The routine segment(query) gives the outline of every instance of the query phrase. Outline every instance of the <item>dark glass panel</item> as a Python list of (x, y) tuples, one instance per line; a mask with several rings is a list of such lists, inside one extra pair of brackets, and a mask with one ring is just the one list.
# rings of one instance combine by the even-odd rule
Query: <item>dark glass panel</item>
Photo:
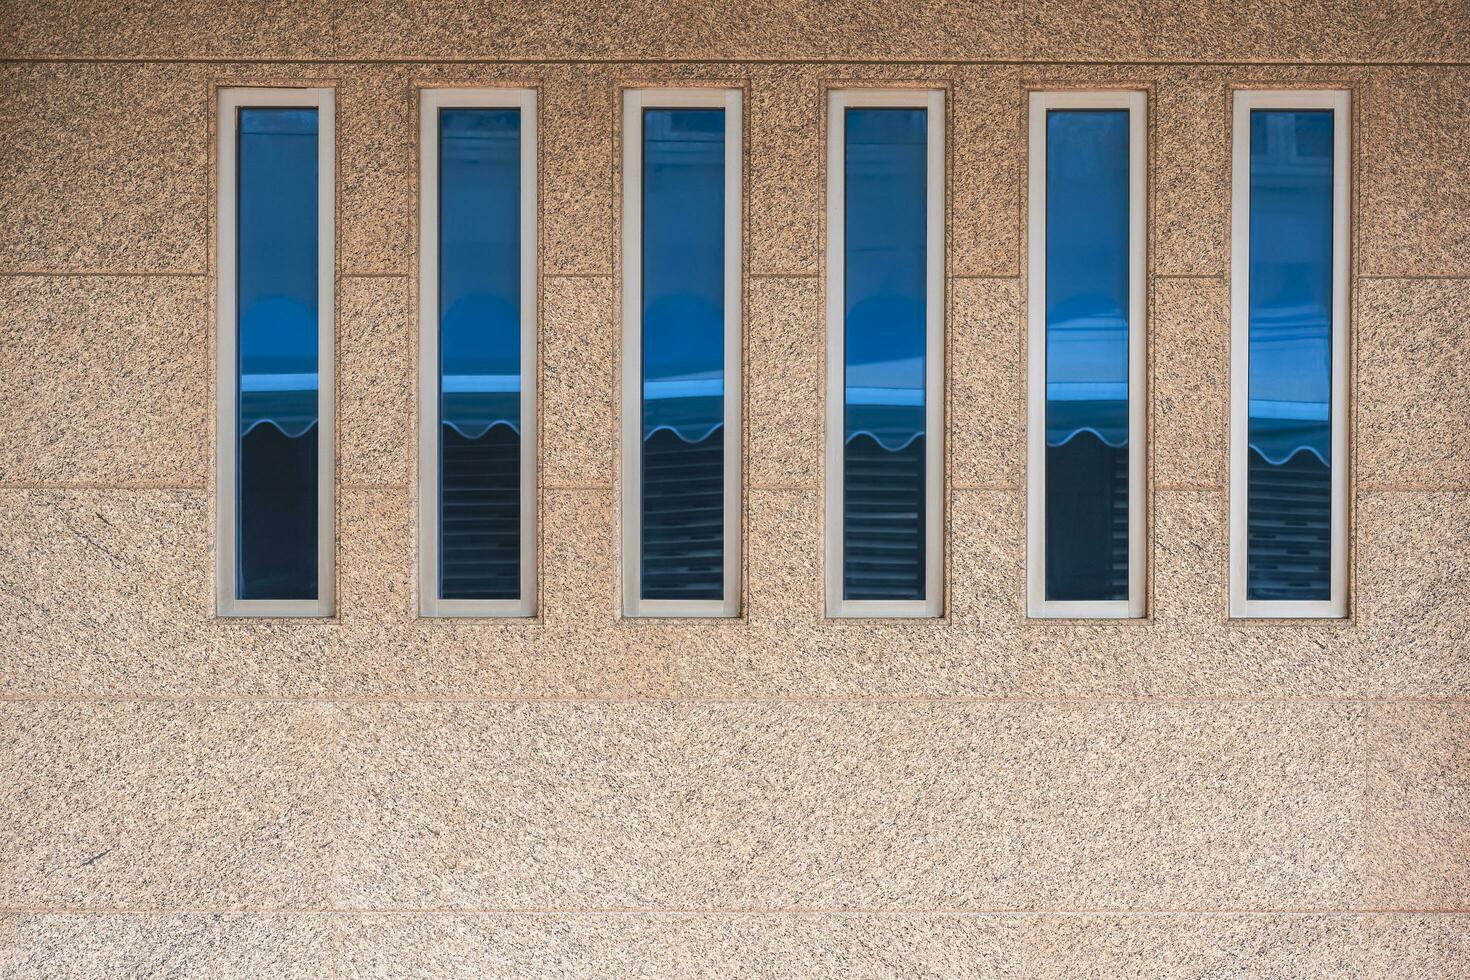
[(1050, 110), (1047, 115), (1046, 168), (1046, 391), (1045, 594), (1049, 601), (1108, 601), (1128, 598), (1129, 113), (1110, 110)]
[(642, 403), (641, 598), (718, 600), (723, 598), (723, 486), (725, 231), (725, 111), (717, 108), (667, 109), (645, 109), (643, 122), (642, 337)]
[(1252, 110), (1250, 124), (1249, 399), (1247, 530), (1247, 598), (1254, 600), (1326, 600), (1330, 598), (1331, 518), (1331, 363), (1333, 120), (1331, 110)]
[(849, 600), (921, 600), (925, 598), (925, 431), (927, 112), (922, 108), (846, 108), (844, 131), (844, 383), (843, 596)]
[(318, 597), (317, 543), (318, 539), (318, 114), (314, 108), (243, 108), (239, 113), (237, 212), (237, 361), (238, 365), (237, 530), (237, 597), (244, 600), (312, 600)]
[(439, 221), (441, 422), (440, 467), (440, 597), (446, 599), (517, 599), (520, 595), (521, 451), (520, 110), (515, 108), (447, 108), (440, 111)]

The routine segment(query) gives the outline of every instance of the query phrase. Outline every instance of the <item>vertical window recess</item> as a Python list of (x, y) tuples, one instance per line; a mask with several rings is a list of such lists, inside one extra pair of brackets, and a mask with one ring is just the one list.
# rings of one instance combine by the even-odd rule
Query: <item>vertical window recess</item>
[(224, 88), (218, 92), (217, 391), (216, 611), (222, 616), (331, 616), (333, 610), (334, 492), (333, 343), (335, 272), (334, 233), (334, 92), (330, 89)]
[(623, 322), (622, 501), (623, 611), (626, 616), (738, 616), (740, 563), (742, 103), (740, 91), (717, 89), (643, 89), (623, 93)]
[(827, 217), (827, 295), (826, 606), (830, 617), (937, 617), (942, 613), (944, 234), (945, 149), (943, 92), (916, 90), (836, 90), (829, 94)]
[(1135, 618), (1145, 615), (1146, 533), (1144, 515), (1146, 442), (1145, 94), (1140, 91), (1034, 92), (1030, 95), (1029, 155), (1027, 613), (1034, 618)]
[(1349, 93), (1345, 91), (1237, 91), (1234, 95), (1231, 288), (1230, 609), (1232, 617), (1333, 618), (1347, 615), (1347, 353), (1349, 204)]
[(423, 616), (534, 616), (536, 585), (536, 393), (537, 256), (536, 93), (525, 89), (428, 89), (421, 92), (419, 519), (420, 609)]

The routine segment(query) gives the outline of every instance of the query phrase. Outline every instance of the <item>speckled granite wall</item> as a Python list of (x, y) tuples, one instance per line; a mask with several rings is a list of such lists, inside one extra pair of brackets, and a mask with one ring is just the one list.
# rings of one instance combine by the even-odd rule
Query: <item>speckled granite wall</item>
[[(0, 3), (0, 973), (7, 977), (430, 977), (1461, 978), (1470, 975), (1470, 13), (1466, 0), (975, 3), (465, 3)], [(615, 595), (617, 87), (679, 79), (747, 87), (747, 467), (744, 619), (723, 622), (621, 622)], [(428, 623), (414, 618), (415, 86), (505, 82), (538, 85), (542, 99), (542, 619)], [(948, 609), (942, 622), (825, 621), (821, 603), (822, 107), (825, 88), (856, 81), (942, 85), (950, 104)], [(1150, 91), (1151, 617), (1138, 623), (1030, 622), (1022, 616), (1024, 106), (1028, 86), (1139, 85)], [(1224, 620), (1229, 90), (1243, 84), (1348, 86), (1354, 94), (1353, 617), (1344, 623), (1240, 624)], [(212, 619), (212, 104), (215, 85), (308, 81), (339, 89), (339, 618), (329, 622)]]

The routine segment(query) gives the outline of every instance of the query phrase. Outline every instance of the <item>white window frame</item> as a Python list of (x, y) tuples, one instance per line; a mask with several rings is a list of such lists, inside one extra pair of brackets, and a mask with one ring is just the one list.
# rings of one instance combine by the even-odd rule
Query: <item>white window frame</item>
[[(943, 90), (916, 89), (837, 89), (829, 92), (827, 138), (827, 245), (826, 268), (827, 340), (825, 556), (826, 614), (829, 618), (936, 618), (943, 615), (943, 599), (945, 474), (944, 470), (945, 230), (946, 170), (945, 147), (945, 94)], [(860, 107), (894, 107), (927, 109), (925, 392), (925, 598), (917, 600), (850, 600), (843, 598), (844, 526), (845, 311), (844, 270), (845, 226), (845, 110)]]
[[(1147, 204), (1146, 93), (1127, 90), (1031, 91), (1029, 109), (1028, 228), (1028, 456), (1027, 479), (1027, 602), (1029, 618), (1126, 619), (1143, 618), (1146, 606), (1147, 537), (1145, 521), (1146, 478), (1147, 332), (1146, 208)], [(1129, 542), (1128, 594), (1126, 600), (1046, 600), (1046, 257), (1047, 113), (1055, 109), (1126, 109), (1129, 115), (1128, 376), (1128, 492)]]
[[(332, 617), (335, 597), (335, 358), (335, 90), (331, 88), (284, 88), (236, 87), (217, 90), (217, 262), (216, 493), (216, 612), (219, 617)], [(236, 590), (237, 550), (236, 518), (237, 498), (237, 279), (237, 179), (238, 115), (242, 107), (312, 107), (318, 110), (318, 544), (318, 597), (314, 600), (239, 600)]]
[[(1347, 90), (1238, 90), (1234, 92), (1232, 163), (1230, 483), (1229, 528), (1229, 608), (1231, 618), (1346, 618), (1348, 611), (1348, 403), (1349, 374), (1350, 94)], [(1328, 600), (1251, 600), (1247, 598), (1247, 540), (1249, 404), (1249, 312), (1250, 114), (1253, 109), (1331, 109), (1334, 127), (1333, 180), (1331, 392), (1331, 563)]]
[[(740, 613), (741, 578), (742, 350), (742, 246), (743, 98), (739, 88), (642, 88), (623, 91), (622, 298), (622, 612), (625, 617), (737, 617)], [(643, 109), (675, 107), (724, 109), (725, 126), (724, 253), (724, 378), (723, 597), (718, 600), (654, 600), (641, 598), (642, 328), (642, 167)]]
[[(420, 616), (425, 617), (535, 617), (538, 589), (537, 563), (538, 493), (537, 359), (538, 289), (537, 92), (531, 88), (429, 88), (420, 90), (419, 350), (419, 560)], [(440, 599), (440, 400), (439, 221), (440, 109), (450, 107), (520, 109), (520, 597), (515, 599)]]

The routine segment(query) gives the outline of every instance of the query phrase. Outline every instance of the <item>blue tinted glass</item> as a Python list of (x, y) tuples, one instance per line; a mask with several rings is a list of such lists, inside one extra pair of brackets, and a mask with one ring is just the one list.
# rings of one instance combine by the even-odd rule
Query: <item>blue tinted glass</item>
[(1330, 598), (1331, 521), (1330, 440), (1332, 256), (1333, 121), (1331, 110), (1252, 110), (1250, 124), (1249, 303), (1249, 438), (1247, 516), (1247, 598), (1263, 600), (1326, 600)]
[(643, 117), (642, 344), (642, 598), (720, 600), (723, 596), (724, 196), (724, 110), (711, 108), (645, 110)]
[(440, 110), (440, 223), (440, 597), (448, 599), (514, 599), (520, 596), (520, 111), (514, 108), (460, 108)]
[(317, 542), (318, 482), (318, 114), (313, 108), (244, 108), (239, 113), (237, 212), (238, 405), (237, 492), (237, 594), (240, 599), (316, 599), (318, 594)]
[(843, 596), (850, 600), (917, 600), (925, 598), (925, 480), (926, 212), (927, 110), (908, 108), (852, 108), (845, 110), (844, 379)]
[(1050, 110), (1047, 115), (1046, 160), (1046, 365), (1045, 596), (1050, 601), (1104, 601), (1128, 598), (1128, 437), (1129, 115), (1127, 110)]

